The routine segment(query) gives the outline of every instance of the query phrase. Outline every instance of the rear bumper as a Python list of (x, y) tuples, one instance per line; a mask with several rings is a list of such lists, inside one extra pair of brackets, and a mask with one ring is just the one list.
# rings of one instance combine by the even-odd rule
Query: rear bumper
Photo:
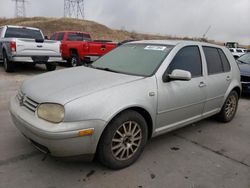
[(33, 57), (27, 56), (12, 56), (14, 57), (10, 58), (11, 61), (16, 62), (22, 62), (35, 63), (39, 63), (37, 64), (41, 63), (42, 65), (42, 63), (53, 62), (61, 62), (62, 60), (61, 56), (49, 57), (47, 61), (35, 61), (31, 58)]
[[(49, 153), (53, 156), (60, 157), (69, 157), (86, 155), (90, 156), (94, 156), (98, 142), (105, 124), (105, 122), (100, 120), (94, 120), (75, 122), (63, 122), (59, 124), (52, 124), (43, 120), (39, 118), (33, 113), (28, 110), (24, 107), (19, 105), (15, 97), (11, 99), (10, 106), (10, 113), (13, 121), (15, 125), (26, 138), (38, 149), (43, 152)], [(79, 131), (82, 130), (88, 129), (90, 128), (94, 129), (94, 134), (90, 136), (79, 136)]]

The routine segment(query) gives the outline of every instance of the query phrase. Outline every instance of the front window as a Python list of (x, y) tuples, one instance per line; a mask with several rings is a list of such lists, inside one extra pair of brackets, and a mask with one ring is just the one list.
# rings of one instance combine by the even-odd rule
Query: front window
[(169, 53), (173, 46), (166, 45), (146, 44), (128, 44), (119, 47), (111, 51), (111, 52), (100, 58), (92, 64), (92, 67), (95, 68), (122, 73), (126, 74), (142, 76), (149, 76), (155, 73), (155, 72), (164, 60)]

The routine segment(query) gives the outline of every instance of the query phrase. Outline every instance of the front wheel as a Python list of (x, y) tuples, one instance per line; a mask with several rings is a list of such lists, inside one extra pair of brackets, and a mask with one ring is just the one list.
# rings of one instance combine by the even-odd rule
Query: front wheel
[(119, 169), (124, 168), (130, 165), (136, 161), (139, 157), (143, 150), (146, 144), (148, 136), (148, 131), (146, 122), (144, 118), (138, 113), (134, 111), (131, 110), (124, 112), (119, 115), (113, 119), (104, 131), (99, 142), (97, 153), (97, 157), (101, 163), (109, 168), (114, 169)]
[(234, 90), (232, 91), (231, 91), (224, 104), (220, 112), (217, 116), (217, 119), (223, 122), (230, 122), (234, 117), (236, 113), (238, 105), (238, 101), (239, 97), (237, 92)]

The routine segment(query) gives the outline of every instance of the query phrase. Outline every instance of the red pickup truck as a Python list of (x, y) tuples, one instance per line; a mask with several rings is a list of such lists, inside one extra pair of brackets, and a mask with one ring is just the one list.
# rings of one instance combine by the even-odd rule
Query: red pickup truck
[(92, 40), (90, 34), (82, 32), (72, 31), (64, 31), (60, 32), (53, 33), (50, 39), (53, 40), (61, 41), (61, 50), (62, 58), (67, 61), (69, 65), (74, 67), (82, 64), (83, 63), (88, 63), (93, 61), (115, 48), (117, 44), (110, 41), (96, 41)]

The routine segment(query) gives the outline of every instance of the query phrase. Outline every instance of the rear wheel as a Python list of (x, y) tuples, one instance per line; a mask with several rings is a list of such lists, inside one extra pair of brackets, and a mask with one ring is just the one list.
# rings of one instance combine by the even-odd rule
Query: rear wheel
[(4, 68), (6, 72), (14, 72), (14, 63), (10, 61), (9, 60), (5, 52), (3, 54), (3, 62)]
[(46, 66), (47, 71), (52, 71), (56, 70), (56, 64), (54, 63), (47, 63)]
[(224, 104), (220, 112), (217, 116), (217, 119), (223, 122), (230, 122), (234, 117), (236, 113), (238, 105), (238, 101), (239, 97), (237, 92), (234, 90), (232, 91), (231, 91)]
[(99, 143), (97, 152), (99, 161), (104, 165), (112, 169), (119, 169), (124, 168), (130, 165), (136, 161), (139, 157), (143, 150), (145, 146), (147, 141), (147, 137), (148, 133), (147, 126), (145, 119), (138, 113), (134, 111), (130, 110), (123, 113), (114, 118), (105, 130), (101, 138)]
[(70, 60), (68, 62), (71, 67), (75, 67), (79, 65), (80, 64), (80, 60), (79, 56), (75, 53), (72, 53), (71, 56)]

